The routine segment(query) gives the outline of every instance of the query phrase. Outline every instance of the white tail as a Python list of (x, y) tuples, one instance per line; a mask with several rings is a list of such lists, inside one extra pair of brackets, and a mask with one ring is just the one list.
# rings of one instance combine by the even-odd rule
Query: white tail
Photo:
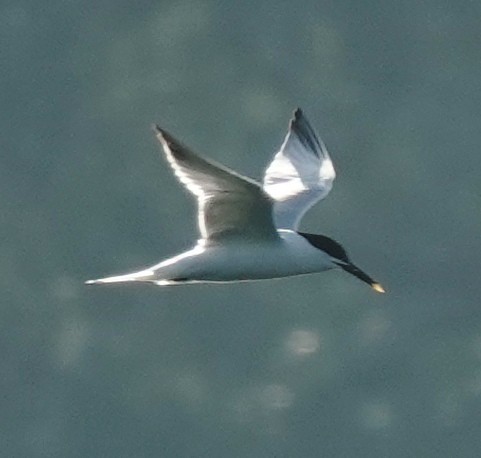
[(135, 282), (154, 282), (154, 272), (151, 270), (145, 270), (143, 271), (124, 275), (108, 277), (99, 279), (89, 280), (84, 283), (86, 284), (107, 284), (112, 283)]

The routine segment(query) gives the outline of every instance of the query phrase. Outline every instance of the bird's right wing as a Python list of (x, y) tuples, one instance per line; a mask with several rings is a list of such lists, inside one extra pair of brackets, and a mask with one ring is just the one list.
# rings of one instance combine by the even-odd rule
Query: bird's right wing
[(317, 137), (315, 132), (300, 109), (297, 109), (290, 123), (289, 130), (280, 150), (266, 170), (263, 185), (264, 189), (274, 200), (274, 214), (275, 224), (277, 228), (297, 230), (299, 222), (307, 210), (318, 201), (326, 197), (332, 187), (332, 183), (335, 178), (335, 171), (327, 150), (321, 139)]
[(201, 235), (205, 240), (217, 240), (228, 237), (233, 237), (245, 239), (273, 239), (278, 237), (273, 221), (272, 210), (272, 201), (259, 184), (228, 169), (204, 158), (194, 153), (184, 146), (170, 134), (158, 126), (154, 126), (155, 133), (175, 174), (184, 186), (198, 198), (198, 222)]

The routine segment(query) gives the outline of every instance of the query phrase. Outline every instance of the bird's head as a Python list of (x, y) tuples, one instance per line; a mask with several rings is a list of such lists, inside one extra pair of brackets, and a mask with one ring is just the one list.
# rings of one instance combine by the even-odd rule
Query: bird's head
[(301, 235), (313, 246), (321, 250), (329, 255), (333, 263), (334, 264), (368, 284), (376, 291), (383, 294), (385, 291), (381, 284), (374, 280), (363, 271), (351, 262), (344, 248), (336, 241), (326, 236), (322, 235), (303, 233), (298, 233)]

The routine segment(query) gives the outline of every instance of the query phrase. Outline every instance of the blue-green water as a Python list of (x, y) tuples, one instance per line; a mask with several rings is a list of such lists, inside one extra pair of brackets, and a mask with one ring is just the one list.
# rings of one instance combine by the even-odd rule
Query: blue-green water
[[(43, 2), (4, 0), (0, 5), (0, 207), (1, 211), (0, 430), (2, 457), (479, 457), (481, 444), (481, 314), (479, 268), (481, 221), (481, 145), (479, 1), (334, 1), (276, 2), (165, 1)], [(387, 295), (379, 295), (342, 271), (278, 281), (223, 286), (86, 288), (82, 281), (149, 265), (188, 247), (197, 234), (193, 202), (164, 163), (149, 126), (156, 121), (197, 150), (257, 180), (284, 137), (291, 111), (300, 105), (327, 144), (339, 175), (331, 195), (306, 216), (301, 229), (328, 235), (342, 242), (355, 262), (389, 289)]]

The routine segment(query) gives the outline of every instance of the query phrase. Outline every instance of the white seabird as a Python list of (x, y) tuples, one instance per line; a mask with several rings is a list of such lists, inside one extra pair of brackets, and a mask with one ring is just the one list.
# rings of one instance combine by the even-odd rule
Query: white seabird
[(155, 133), (175, 174), (184, 186), (198, 199), (198, 224), (201, 237), (193, 248), (146, 269), (133, 273), (87, 281), (86, 284), (105, 284), (125, 282), (145, 282), (163, 286), (198, 283), (233, 282), (276, 278), (315, 273), (337, 268), (345, 270), (368, 284), (376, 291), (384, 292), (383, 287), (351, 262), (343, 247), (337, 242), (326, 236), (297, 231), (299, 223), (306, 211), (318, 201), (326, 197), (335, 178), (335, 170), (325, 145), (316, 134), (301, 110), (297, 109), (290, 123), (287, 135), (281, 147), (268, 167), (262, 185), (221, 165), (197, 155), (159, 126), (154, 126)]

